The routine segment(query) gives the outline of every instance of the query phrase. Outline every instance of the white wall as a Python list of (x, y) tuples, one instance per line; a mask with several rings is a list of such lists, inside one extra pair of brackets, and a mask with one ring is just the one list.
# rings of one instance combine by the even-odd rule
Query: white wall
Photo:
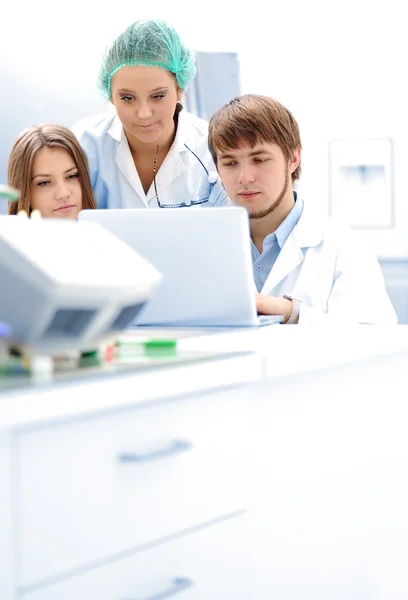
[(398, 9), (396, 0), (379, 2), (362, 0), (344, 1), (293, 0), (285, 3), (257, 2), (248, 4), (210, 0), (199, 5), (189, 0), (157, 0), (153, 3), (138, 3), (128, 0), (107, 4), (103, 10), (100, 2), (72, 0), (64, 5), (43, 0), (32, 2), (24, 0), (23, 4), (9, 1), (6, 15), (2, 15), (2, 33), (0, 37), (1, 140), (0, 147), (0, 179), (4, 179), (7, 152), (15, 136), (22, 127), (41, 121), (57, 121), (69, 125), (77, 119), (102, 108), (103, 103), (95, 90), (95, 82), (100, 58), (107, 43), (128, 24), (139, 18), (160, 17), (173, 23), (188, 45), (198, 50), (238, 51), (242, 68), (242, 91), (269, 94), (280, 100), (290, 108), (299, 122), (304, 146), (302, 190), (308, 201), (326, 210), (328, 193), (328, 141), (330, 137), (392, 137), (395, 141), (395, 164), (398, 232), (373, 232), (367, 235), (382, 253), (390, 255), (408, 254), (405, 244), (408, 210), (405, 198), (405, 165), (408, 153), (405, 141), (408, 136), (406, 69), (408, 46), (403, 2)]

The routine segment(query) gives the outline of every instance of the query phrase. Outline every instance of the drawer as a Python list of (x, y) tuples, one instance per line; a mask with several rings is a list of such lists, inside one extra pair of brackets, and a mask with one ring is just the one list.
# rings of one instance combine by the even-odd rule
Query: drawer
[(245, 508), (243, 465), (246, 456), (245, 445), (248, 410), (248, 387), (224, 390), (193, 397), (176, 398), (169, 401), (32, 431), (23, 432), (18, 435), (17, 448), (19, 466), (17, 516), (19, 523), (19, 541), (17, 549), (20, 584), (27, 585), (38, 582), (126, 550), (135, 549), (151, 542)]
[(178, 538), (154, 548), (91, 570), (85, 574), (71, 577), (62, 582), (44, 587), (19, 596), (22, 600), (168, 600), (251, 600), (251, 581), (246, 530), (248, 516), (244, 515)]

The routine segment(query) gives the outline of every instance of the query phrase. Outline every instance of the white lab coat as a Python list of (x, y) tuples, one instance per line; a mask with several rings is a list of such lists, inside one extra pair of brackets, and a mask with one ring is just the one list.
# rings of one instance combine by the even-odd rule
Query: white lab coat
[(387, 325), (397, 323), (397, 317), (386, 291), (382, 271), (374, 253), (366, 248), (356, 232), (341, 224), (326, 218), (316, 219), (305, 202), (303, 212), (297, 224), (287, 239), (260, 293), (283, 297), (289, 294), (302, 300), (299, 323), (353, 324), (364, 323)]
[[(98, 208), (152, 208), (158, 207), (153, 182), (146, 195), (139, 178), (121, 122), (115, 113), (104, 113), (80, 120), (72, 129), (86, 153), (89, 163), (91, 182)], [(206, 167), (209, 173), (216, 177), (216, 171), (208, 147), (208, 123), (182, 109), (178, 117), (178, 125), (175, 139), (167, 155), (156, 176), (159, 200), (161, 204), (175, 204), (200, 199), (207, 195), (209, 183), (205, 170), (195, 156), (186, 148), (184, 143), (197, 155)], [(210, 202), (196, 206), (202, 207), (218, 205), (226, 205), (230, 203), (222, 185), (218, 177), (216, 185), (211, 188)]]

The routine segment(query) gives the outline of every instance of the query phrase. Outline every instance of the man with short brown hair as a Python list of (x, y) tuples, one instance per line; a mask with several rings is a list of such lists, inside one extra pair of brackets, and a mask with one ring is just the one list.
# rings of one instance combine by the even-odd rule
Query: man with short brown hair
[(228, 196), (234, 204), (245, 208), (249, 214), (254, 277), (257, 290), (257, 309), (260, 314), (283, 314), (285, 323), (314, 323), (322, 320), (335, 323), (350, 323), (395, 324), (398, 320), (386, 291), (380, 266), (374, 254), (362, 246), (355, 233), (348, 228), (326, 217), (316, 218), (293, 189), (293, 183), (299, 178), (301, 169), (301, 143), (298, 124), (289, 110), (272, 98), (258, 95), (246, 95), (234, 99), (214, 114), (209, 124), (209, 148)]

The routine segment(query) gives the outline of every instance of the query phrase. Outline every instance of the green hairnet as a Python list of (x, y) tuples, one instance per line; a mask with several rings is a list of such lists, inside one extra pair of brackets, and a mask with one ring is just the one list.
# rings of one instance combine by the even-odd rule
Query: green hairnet
[(195, 77), (196, 71), (194, 54), (184, 46), (177, 32), (165, 22), (160, 20), (137, 21), (128, 27), (113, 43), (106, 52), (103, 61), (98, 80), (98, 88), (107, 100), (111, 98), (111, 79), (114, 73), (124, 66), (153, 66), (162, 68), (173, 73), (176, 77), (178, 86), (184, 90), (190, 81)]

